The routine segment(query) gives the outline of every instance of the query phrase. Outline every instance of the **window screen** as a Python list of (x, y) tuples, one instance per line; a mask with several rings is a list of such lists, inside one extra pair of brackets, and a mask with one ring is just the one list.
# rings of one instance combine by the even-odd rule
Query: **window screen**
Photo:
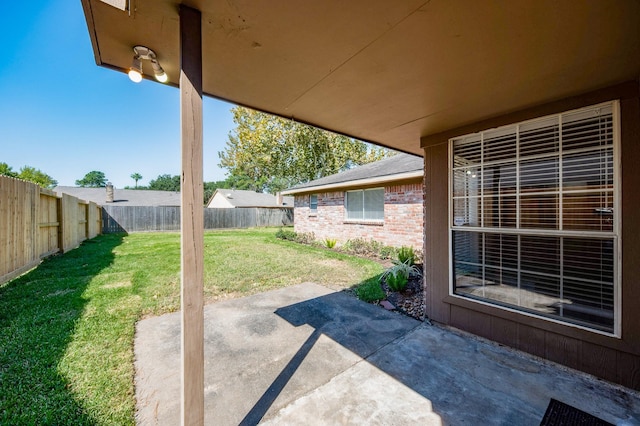
[(377, 188), (375, 189), (359, 190), (346, 192), (346, 209), (347, 219), (352, 220), (384, 220), (384, 188)]
[(451, 224), (453, 287), (455, 294), (513, 308), (607, 332), (615, 332), (616, 247), (617, 237), (615, 176), (616, 168), (614, 123), (617, 119), (615, 103), (609, 103), (462, 137), (451, 140), (452, 167), (451, 174)]

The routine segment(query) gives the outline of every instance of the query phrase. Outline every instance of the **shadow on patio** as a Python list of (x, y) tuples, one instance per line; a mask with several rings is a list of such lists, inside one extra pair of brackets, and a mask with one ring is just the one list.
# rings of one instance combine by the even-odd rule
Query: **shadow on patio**
[[(539, 424), (551, 397), (566, 402), (614, 423), (623, 420), (639, 420), (640, 398), (634, 393), (495, 345), (436, 326), (431, 326), (362, 302), (344, 293), (336, 293), (315, 284), (300, 285), (210, 305), (205, 308), (205, 403), (207, 424), (381, 424)], [(180, 333), (179, 315), (171, 314), (141, 321), (138, 325), (136, 344), (138, 419), (139, 424), (174, 424), (179, 418), (180, 379), (179, 375)]]

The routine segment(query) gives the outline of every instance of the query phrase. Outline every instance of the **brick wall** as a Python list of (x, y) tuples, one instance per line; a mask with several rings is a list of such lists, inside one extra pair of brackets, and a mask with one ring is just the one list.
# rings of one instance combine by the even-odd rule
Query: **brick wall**
[(354, 221), (347, 221), (345, 213), (345, 192), (318, 193), (318, 208), (315, 214), (311, 213), (309, 207), (309, 194), (295, 196), (295, 209), (294, 228), (296, 232), (313, 232), (317, 239), (332, 238), (342, 243), (350, 239), (358, 238), (371, 239), (393, 246), (412, 246), (417, 249), (422, 249), (423, 243), (423, 188), (421, 183), (413, 183), (385, 187), (384, 221), (380, 222)]

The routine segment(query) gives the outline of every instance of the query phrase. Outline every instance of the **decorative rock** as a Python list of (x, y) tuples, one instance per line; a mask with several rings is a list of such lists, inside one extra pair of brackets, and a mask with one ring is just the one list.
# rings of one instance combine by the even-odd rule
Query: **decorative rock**
[(395, 310), (395, 306), (388, 301), (386, 300), (384, 300), (380, 302), (380, 305), (387, 310)]

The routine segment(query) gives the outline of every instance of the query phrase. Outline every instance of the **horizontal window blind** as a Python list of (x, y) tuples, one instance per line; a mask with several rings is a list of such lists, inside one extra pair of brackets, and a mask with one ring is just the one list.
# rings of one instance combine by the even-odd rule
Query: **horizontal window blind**
[(462, 137), (451, 140), (451, 223), (453, 286), (455, 294), (494, 303), (608, 332), (614, 332), (615, 268), (617, 231), (615, 198), (614, 117), (615, 103), (609, 103)]

